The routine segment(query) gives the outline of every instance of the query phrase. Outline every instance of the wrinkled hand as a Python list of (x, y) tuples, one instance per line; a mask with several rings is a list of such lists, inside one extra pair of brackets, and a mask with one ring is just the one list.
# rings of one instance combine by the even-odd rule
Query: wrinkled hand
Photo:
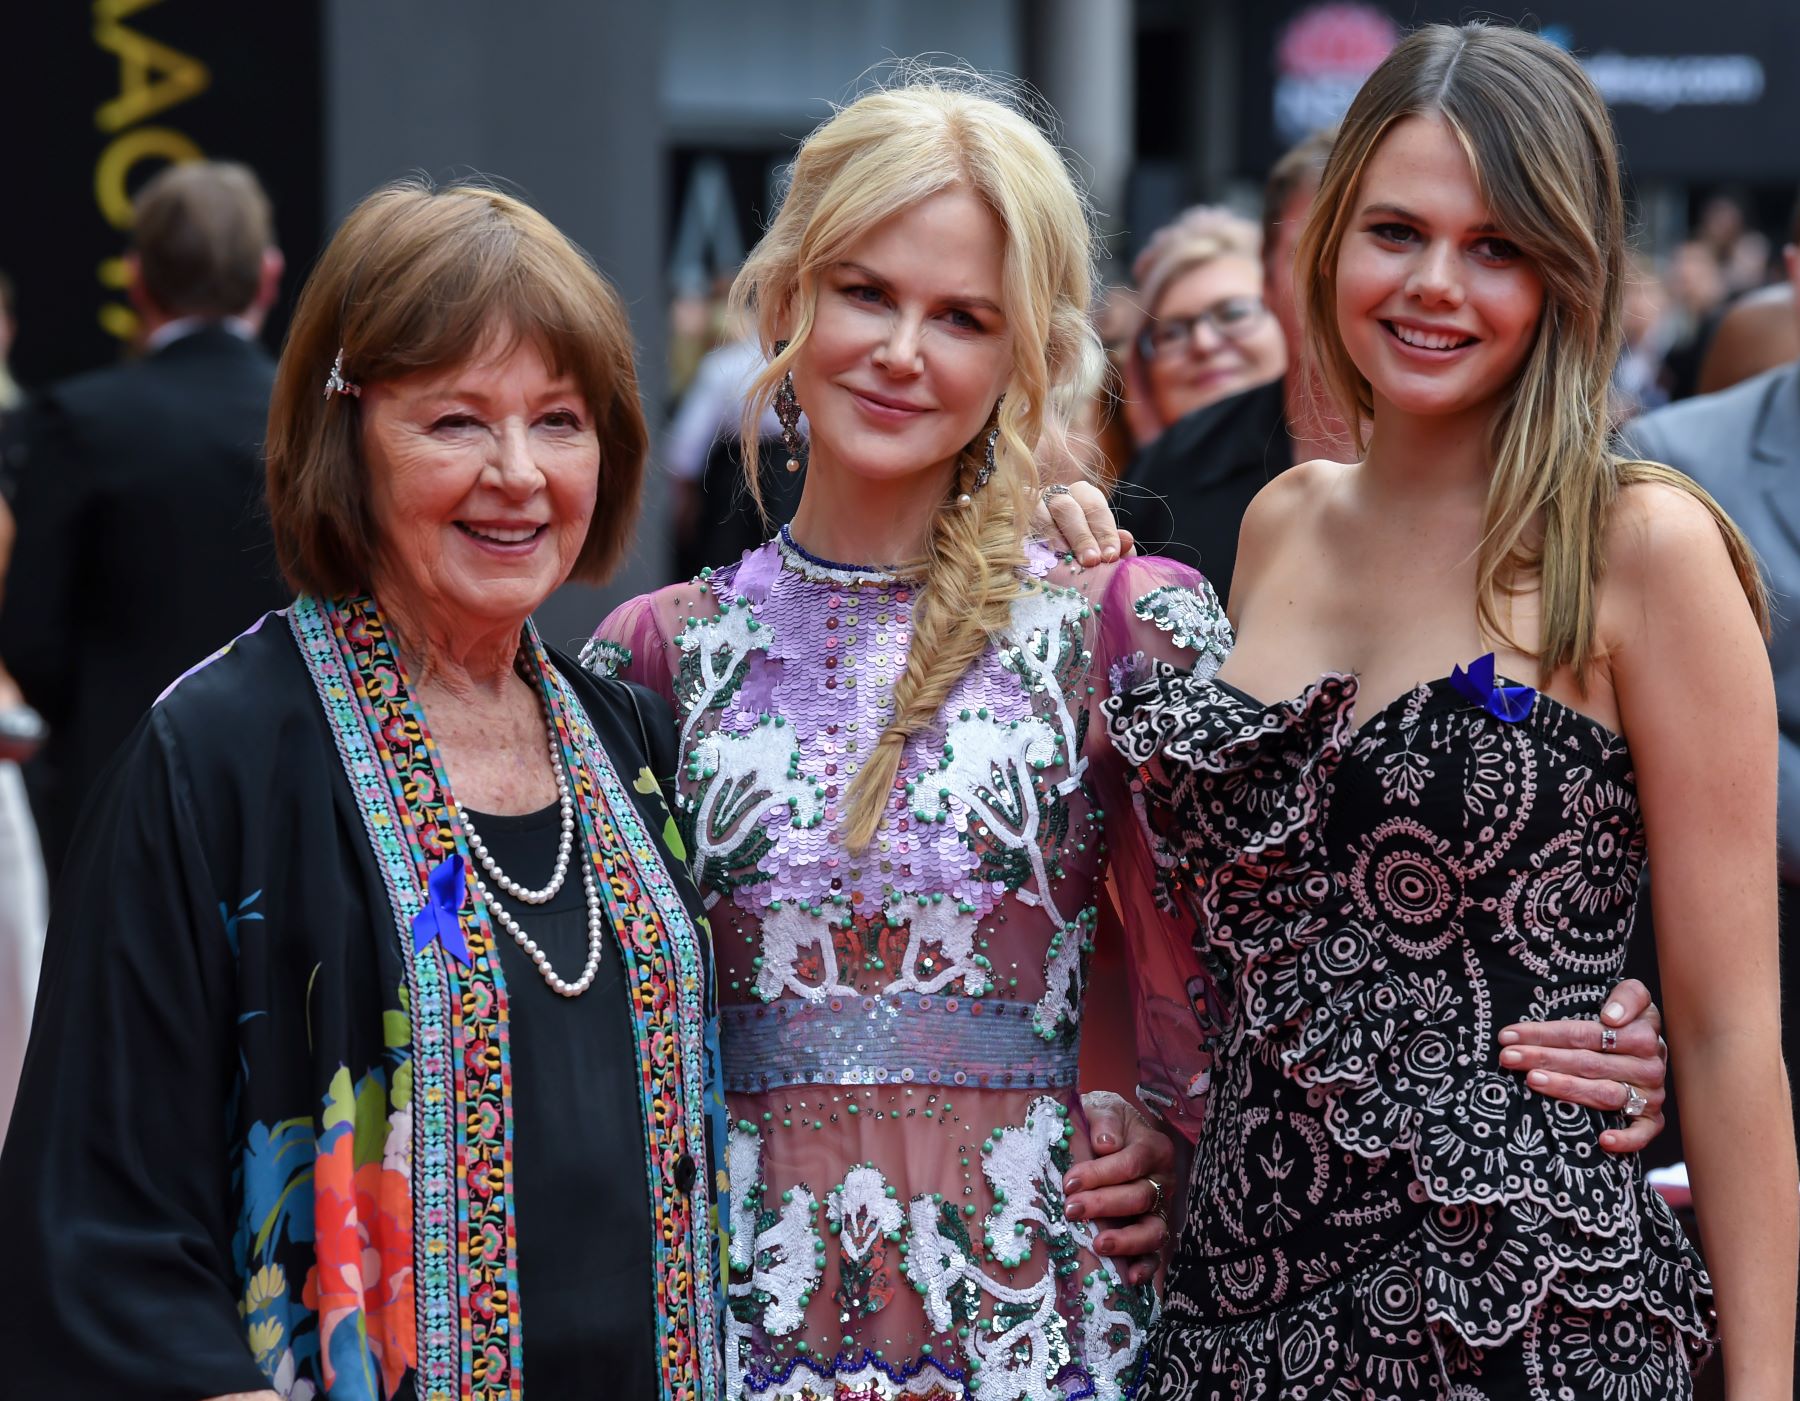
[(1090, 482), (1077, 481), (1069, 484), (1069, 491), (1042, 499), (1032, 518), (1032, 531), (1047, 538), (1058, 537), (1082, 565), (1092, 566), (1130, 555), (1135, 549), (1133, 533), (1119, 527), (1104, 492)]
[[(1649, 1103), (1643, 1115), (1622, 1129), (1607, 1129), (1600, 1137), (1601, 1146), (1614, 1153), (1640, 1152), (1663, 1130), (1667, 1075), (1666, 1048), (1661, 1039), (1662, 1017), (1643, 982), (1630, 978), (1613, 989), (1599, 1020), (1583, 1019), (1520, 1023), (1501, 1029), (1500, 1063), (1505, 1070), (1527, 1072), (1527, 1084), (1536, 1092), (1603, 1111), (1618, 1112), (1625, 1106), (1628, 1086), (1635, 1086)], [(1615, 1028), (1618, 1037), (1612, 1051), (1601, 1048), (1602, 1027)]]
[(1095, 1245), (1101, 1255), (1123, 1259), (1123, 1273), (1128, 1283), (1139, 1284), (1152, 1280), (1158, 1266), (1158, 1253), (1170, 1234), (1167, 1220), (1153, 1212), (1158, 1197), (1149, 1179), (1159, 1179), (1166, 1197), (1172, 1191), (1171, 1174), (1175, 1163), (1173, 1142), (1117, 1093), (1098, 1091), (1081, 1096), (1095, 1158), (1072, 1168), (1064, 1180), (1066, 1215), (1072, 1220), (1093, 1221), (1101, 1227)]

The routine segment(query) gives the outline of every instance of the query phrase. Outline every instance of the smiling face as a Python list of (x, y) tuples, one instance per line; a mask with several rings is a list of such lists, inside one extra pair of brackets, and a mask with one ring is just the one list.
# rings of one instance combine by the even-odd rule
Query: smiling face
[(873, 227), (820, 275), (812, 331), (795, 355), (792, 371), (797, 398), (809, 417), (811, 472), (852, 474), (866, 480), (888, 482), (921, 475), (947, 480), (957, 455), (982, 431), (1006, 385), (1012, 365), (1012, 338), (1002, 303), (1005, 230), (986, 202), (959, 187), (933, 195)]
[(494, 335), (466, 363), (363, 386), (362, 447), (380, 547), (374, 582), (378, 595), (406, 598), (408, 611), (439, 637), (482, 630), (497, 624), (518, 625), (568, 576), (586, 537), (597, 493), (600, 451), (593, 417), (574, 379), (555, 375), (538, 346), (527, 340), (508, 347), (504, 336)]
[(1278, 377), (1286, 368), (1285, 345), (1279, 323), (1262, 305), (1263, 271), (1260, 262), (1246, 255), (1226, 254), (1205, 260), (1175, 278), (1161, 296), (1145, 338), (1151, 352), (1147, 360), (1147, 377), (1156, 414), (1165, 426), (1201, 407)]
[(1394, 124), (1368, 159), (1337, 259), (1336, 311), (1339, 331), (1350, 357), (1370, 384), (1378, 416), (1386, 408), (1430, 417), (1486, 410), (1506, 391), (1532, 348), (1544, 300), (1543, 280), (1495, 224), (1462, 146), (1446, 121), (1436, 114), (1408, 117)]

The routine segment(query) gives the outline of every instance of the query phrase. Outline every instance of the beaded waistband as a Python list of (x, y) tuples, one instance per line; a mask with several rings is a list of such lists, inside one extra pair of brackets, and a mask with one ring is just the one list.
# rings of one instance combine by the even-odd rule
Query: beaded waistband
[(1033, 1027), (1034, 1004), (978, 998), (907, 993), (887, 996), (835, 995), (819, 1000), (787, 997), (770, 1004), (728, 1006), (721, 1009), (724, 1071), (727, 1091), (754, 1092), (796, 1084), (890, 1084), (992, 1088), (1048, 1088), (1073, 1086), (1077, 1079), (1078, 1045), (1045, 1041)]

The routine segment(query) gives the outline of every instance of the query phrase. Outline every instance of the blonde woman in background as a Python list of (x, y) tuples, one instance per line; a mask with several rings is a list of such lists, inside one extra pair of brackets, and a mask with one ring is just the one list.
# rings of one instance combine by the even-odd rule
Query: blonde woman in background
[(738, 565), (627, 603), (604, 624), (588, 661), (670, 695), (680, 730), (678, 822), (717, 937), (730, 1132), (731, 1262), (725, 1356), (728, 1395), (735, 1398), (1118, 1398), (1132, 1392), (1153, 1308), (1147, 1263), (1113, 1264), (1160, 1241), (1166, 1156), (1105, 1149), (1074, 1089), (1086, 959), (1109, 862), (1133, 938), (1144, 1077), (1179, 1128), (1194, 1131), (1205, 1087), (1204, 979), (1187, 917), (1158, 911), (1125, 768), (1094, 721), (1117, 676), (1153, 658), (1210, 676), (1229, 641), (1219, 603), (1191, 570), (1152, 558), (1081, 567), (1030, 537), (1042, 463), (1066, 461), (1069, 407), (1091, 389), (1101, 353), (1089, 320), (1092, 244), (1087, 210), (1056, 151), (1028, 118), (969, 75), (929, 75), (853, 103), (804, 142), (781, 210), (735, 288), (772, 358), (745, 407), (811, 423), (803, 494), (790, 528)]
[(1156, 233), (1132, 265), (1142, 315), (1125, 350), (1123, 398), (1129, 423), (1140, 451), (1174, 422), (1211, 403), (1280, 378), (1287, 366), (1286, 346), (1279, 323), (1265, 305), (1260, 233), (1255, 223), (1221, 208), (1194, 207)]
[[(1795, 1144), (1778, 1037), (1775, 828), (1776, 730), (1763, 590), (1746, 540), (1704, 492), (1670, 468), (1620, 459), (1608, 449), (1608, 382), (1619, 348), (1625, 245), (1617, 151), (1603, 99), (1569, 54), (1519, 29), (1429, 26), (1398, 45), (1345, 116), (1297, 255), (1312, 353), (1358, 434), (1361, 461), (1301, 463), (1263, 489), (1245, 517), (1232, 597), (1237, 646), (1217, 676), (1158, 671), (1109, 715), (1111, 737), (1142, 769), (1170, 896), (1195, 908), (1233, 1005), (1144, 1394), (1156, 1398), (1639, 1399), (1688, 1397), (1717, 1322), (1732, 1401), (1790, 1397), (1797, 1250)], [(1515, 1042), (1520, 1019), (1562, 1018), (1575, 1046), (1603, 1053), (1614, 1038), (1601, 1015), (1623, 963), (1646, 858), (1692, 1184), (1713, 1278), (1632, 1159), (1605, 1151), (1645, 1102), (1624, 1078), (1560, 1104), (1492, 1066), (1530, 1066)]]

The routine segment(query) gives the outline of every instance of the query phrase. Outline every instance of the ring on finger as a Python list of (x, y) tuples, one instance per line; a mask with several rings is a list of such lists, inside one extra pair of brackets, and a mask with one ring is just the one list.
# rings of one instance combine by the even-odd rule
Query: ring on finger
[(1052, 497), (1071, 494), (1071, 489), (1067, 484), (1057, 483), (1044, 488), (1040, 495), (1040, 499), (1047, 505)]
[(1600, 1030), (1600, 1047), (1602, 1052), (1609, 1053), (1616, 1049), (1618, 1034), (1615, 1028), (1608, 1026), (1602, 1026)]
[(1161, 1183), (1155, 1177), (1147, 1177), (1146, 1180), (1153, 1190), (1154, 1196), (1150, 1213), (1161, 1219), (1166, 1227), (1168, 1223), (1164, 1190)]
[(1649, 1104), (1647, 1097), (1636, 1087), (1620, 1080), (1619, 1085), (1625, 1092), (1625, 1100), (1621, 1111), (1627, 1120), (1636, 1121), (1647, 1111)]

